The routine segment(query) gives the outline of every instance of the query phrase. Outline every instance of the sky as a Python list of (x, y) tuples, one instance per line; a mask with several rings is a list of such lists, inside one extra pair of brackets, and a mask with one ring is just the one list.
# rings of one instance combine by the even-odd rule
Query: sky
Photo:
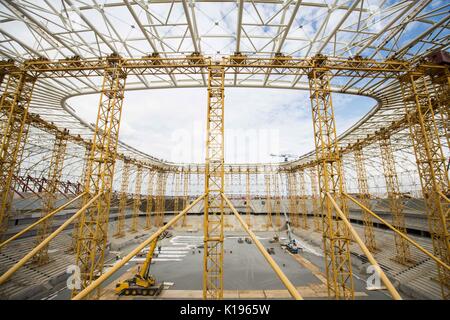
[[(243, 88), (225, 88), (225, 163), (250, 163), (283, 161), (282, 157), (272, 157), (271, 155), (289, 154), (296, 157), (312, 150), (314, 146), (311, 109), (307, 91), (294, 90)], [(207, 92), (206, 88), (172, 89), (126, 91), (125, 96), (120, 133), (120, 140), (142, 151), (158, 158), (177, 163), (203, 163), (204, 159)], [(333, 102), (335, 109), (338, 134), (343, 132), (368, 112), (377, 103), (371, 98), (333, 93)], [(99, 94), (72, 97), (67, 102), (81, 118), (90, 123), (95, 123)]]

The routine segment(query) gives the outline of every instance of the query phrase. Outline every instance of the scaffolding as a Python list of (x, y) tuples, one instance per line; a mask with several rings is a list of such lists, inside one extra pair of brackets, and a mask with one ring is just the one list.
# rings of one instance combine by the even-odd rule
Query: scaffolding
[(224, 192), (224, 81), (225, 75), (224, 68), (212, 65), (208, 70), (208, 89), (207, 124), (206, 152), (205, 167), (205, 192), (206, 196), (204, 202), (204, 250), (203, 299), (223, 299), (223, 269), (224, 213), (224, 202), (222, 195)]
[(331, 96), (330, 83), (330, 72), (326, 66), (326, 58), (315, 60), (315, 67), (309, 72), (309, 85), (311, 96), (312, 113), (313, 117), (314, 137), (319, 175), (319, 183), (322, 201), (321, 206), (324, 217), (323, 218), (324, 251), (328, 293), (338, 299), (354, 299), (352, 270), (349, 245), (350, 241), (348, 231), (337, 214), (334, 206), (327, 194), (332, 196), (342, 209), (343, 205), (343, 194), (344, 190), (342, 178), (342, 165), (337, 141), (335, 120)]
[(139, 217), (140, 208), (141, 202), (141, 198), (142, 176), (142, 166), (138, 164), (137, 168), (136, 173), (135, 187), (133, 199), (133, 210), (132, 217), (130, 233), (135, 233), (138, 231)]
[[(371, 205), (370, 200), (371, 198), (368, 185), (367, 173), (365, 165), (365, 160), (362, 148), (359, 147), (354, 150), (354, 158), (357, 177), (357, 181), (359, 193), (360, 202), (370, 209)], [(375, 236), (373, 228), (373, 224), (372, 217), (366, 212), (362, 209), (362, 214), (364, 226), (364, 237), (365, 243), (368, 249), (372, 252), (379, 250), (377, 248)]]
[[(446, 159), (443, 153), (441, 142), (435, 118), (435, 107), (431, 100), (430, 84), (425, 72), (426, 68), (419, 68), (418, 70), (410, 72), (400, 78), (401, 85), (413, 147), (417, 163), (424, 198), (426, 203), (430, 234), (432, 239), (434, 254), (447, 264), (450, 264), (450, 240), (449, 236), (450, 202), (446, 197), (449, 193), (449, 180)], [(450, 299), (450, 271), (437, 264), (439, 280), (443, 299)]]

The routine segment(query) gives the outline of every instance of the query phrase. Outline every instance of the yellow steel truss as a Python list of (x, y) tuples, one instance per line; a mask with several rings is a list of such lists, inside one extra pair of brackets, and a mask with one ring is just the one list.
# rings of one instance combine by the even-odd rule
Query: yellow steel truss
[(174, 185), (173, 189), (174, 203), (173, 210), (175, 215), (179, 213), (179, 196), (181, 185), (181, 174), (179, 173), (174, 173)]
[(132, 217), (130, 233), (134, 233), (138, 231), (138, 229), (139, 215), (141, 202), (141, 198), (142, 176), (142, 166), (138, 164), (137, 168), (136, 175), (135, 187), (133, 199), (133, 210)]
[[(190, 177), (190, 173), (186, 171), (183, 171), (183, 211), (189, 204), (189, 189)], [(186, 227), (187, 223), (186, 222), (187, 218), (187, 214), (183, 216), (182, 223), (182, 227)]]
[[(405, 215), (403, 209), (402, 196), (400, 192), (400, 188), (396, 169), (394, 155), (391, 144), (391, 140), (389, 136), (384, 136), (384, 138), (380, 139), (380, 149), (387, 194), (389, 199), (393, 225), (397, 230), (405, 234), (406, 234)], [(408, 264), (411, 260), (411, 256), (409, 244), (404, 238), (395, 233), (394, 232), (394, 237), (396, 249), (396, 255), (395, 260), (403, 264)]]
[(251, 186), (250, 181), (251, 183), (250, 174), (250, 170), (247, 170), (246, 173), (246, 222), (249, 227), (251, 226)]
[(166, 199), (165, 196), (166, 186), (168, 175), (169, 174), (163, 171), (159, 171), (157, 177), (157, 186), (156, 197), (155, 220), (155, 226), (160, 227), (164, 224), (165, 207), (165, 203)]
[(314, 133), (314, 138), (318, 163), (319, 186), (321, 191), (323, 219), (323, 230), (325, 265), (326, 270), (328, 293), (338, 299), (354, 299), (353, 281), (349, 244), (349, 233), (342, 221), (336, 213), (334, 206), (327, 194), (331, 194), (341, 207), (343, 207), (343, 194), (344, 190), (342, 176), (342, 166), (336, 134), (335, 118), (332, 103), (330, 87), (330, 76), (325, 59), (317, 58), (315, 62), (315, 67), (308, 74), (311, 99)]
[[(57, 186), (62, 174), (63, 167), (67, 143), (67, 135), (63, 133), (56, 135), (54, 143), (49, 168), (49, 173), (47, 181), (46, 191), (43, 197), (43, 209), (41, 217), (43, 217), (55, 210), (55, 202), (57, 199)], [(36, 246), (46, 239), (50, 233), (51, 229), (51, 219), (47, 219), (38, 226), (36, 240)], [(46, 246), (33, 257), (33, 261), (39, 265), (43, 265), (49, 262), (48, 250), (48, 246)]]
[(281, 225), (280, 210), (281, 212), (281, 203), (280, 192), (279, 183), (278, 174), (275, 173), (273, 176), (274, 184), (274, 199), (275, 203), (274, 207), (275, 215), (275, 226), (279, 228)]
[[(92, 196), (100, 194), (97, 200), (81, 215), (80, 219), (77, 245), (76, 264), (80, 267), (81, 289), (85, 288), (103, 272), (104, 254), (106, 245), (114, 169), (115, 165), (120, 123), (126, 78), (126, 74), (122, 66), (123, 60), (114, 54), (106, 58), (102, 87), (92, 146), (87, 169), (87, 173), (84, 190), (89, 194), (83, 198), (83, 207), (87, 204)], [(75, 295), (79, 290), (75, 288), (71, 294)]]
[(152, 227), (151, 216), (153, 204), (153, 188), (155, 173), (154, 171), (150, 169), (148, 173), (147, 192), (146, 214), (146, 220), (145, 229), (147, 230), (151, 228)]
[(31, 76), (25, 71), (18, 70), (8, 74), (1, 98), (0, 103), (0, 126), (1, 138), (0, 163), (0, 236), (4, 233), (7, 228), (9, 215), (11, 209), (13, 176), (17, 173), (19, 158), (23, 150), (26, 133), (26, 123), (28, 114), (28, 110), (36, 78)]
[(114, 237), (119, 238), (125, 236), (125, 223), (126, 209), (128, 205), (128, 190), (129, 186), (130, 166), (130, 161), (124, 161), (123, 163), (122, 174), (121, 185), (118, 213), (118, 218), (116, 226), (116, 231)]
[(302, 215), (302, 228), (307, 229), (308, 229), (307, 213), (307, 199), (305, 181), (305, 175), (304, 170), (300, 170), (298, 173), (299, 183), (299, 197)]
[(317, 166), (313, 166), (309, 168), (309, 173), (311, 184), (311, 195), (312, 207), (314, 218), (314, 230), (317, 231), (321, 231), (322, 229), (321, 225), (320, 208), (320, 199), (318, 189), (317, 170)]
[(271, 188), (271, 175), (267, 174), (265, 176), (265, 180), (266, 198), (266, 202), (267, 222), (267, 228), (271, 227), (273, 223), (272, 218), (272, 207)]
[[(370, 196), (367, 177), (367, 173), (365, 165), (365, 160), (362, 148), (356, 148), (354, 151), (354, 155), (355, 165), (357, 177), (357, 183), (359, 192), (359, 196), (361, 201), (364, 205), (369, 208), (371, 207), (370, 200)], [(371, 252), (375, 252), (377, 248), (375, 236), (373, 229), (373, 224), (372, 217), (366, 212), (362, 209), (362, 214), (364, 226), (365, 243), (367, 247)]]
[(206, 155), (205, 164), (205, 192), (206, 196), (204, 202), (204, 225), (203, 296), (204, 299), (223, 299), (223, 247), (224, 235), (223, 231), (224, 227), (224, 201), (221, 195), (224, 191), (224, 86), (225, 76), (223, 68), (212, 65), (208, 70), (208, 94), (207, 117)]
[(297, 185), (296, 181), (295, 172), (289, 172), (288, 171), (287, 176), (288, 191), (289, 201), (290, 222), (293, 227), (297, 227), (299, 226), (298, 219), (298, 204)]
[[(434, 254), (447, 264), (450, 264), (450, 244), (449, 231), (450, 207), (449, 202), (444, 200), (442, 195), (449, 195), (449, 181), (448, 172), (434, 113), (434, 106), (431, 98), (430, 83), (422, 68), (416, 71), (410, 72), (400, 78), (406, 111), (408, 115), (409, 126), (418, 168), (424, 198), (426, 203), (430, 234), (432, 238)], [(437, 263), (439, 279), (441, 286), (442, 298), (450, 299), (450, 272)]]

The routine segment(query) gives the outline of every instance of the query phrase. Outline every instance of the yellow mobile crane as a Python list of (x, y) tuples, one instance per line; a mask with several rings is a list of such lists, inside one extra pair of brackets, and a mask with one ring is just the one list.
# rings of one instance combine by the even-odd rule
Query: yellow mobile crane
[[(119, 295), (126, 295), (137, 296), (141, 295), (148, 296), (156, 296), (160, 294), (164, 287), (164, 283), (157, 284), (154, 276), (149, 273), (151, 263), (155, 249), (160, 238), (156, 238), (151, 244), (145, 260), (144, 264), (137, 274), (134, 275), (133, 278), (122, 281), (116, 284), (115, 293)], [(161, 237), (164, 238), (165, 234)]]

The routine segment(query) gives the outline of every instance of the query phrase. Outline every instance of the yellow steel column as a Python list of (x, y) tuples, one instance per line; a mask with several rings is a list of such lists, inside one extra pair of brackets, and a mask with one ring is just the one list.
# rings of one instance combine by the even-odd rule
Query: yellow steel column
[(12, 188), (13, 178), (17, 171), (19, 156), (22, 152), (26, 134), (26, 123), (29, 105), (31, 100), (33, 90), (36, 79), (28, 74), (25, 70), (16, 69), (8, 74), (3, 93), (0, 100), (0, 122), (1, 142), (0, 157), (0, 237), (6, 231), (11, 208), (12, 196)]
[(205, 165), (205, 193), (206, 195), (204, 203), (204, 234), (203, 299), (223, 299), (223, 247), (224, 235), (223, 231), (224, 225), (224, 201), (221, 195), (224, 191), (224, 87), (225, 75), (223, 67), (213, 65), (208, 68), (208, 95), (207, 118), (206, 154)]
[[(400, 78), (409, 127), (421, 182), (422, 190), (427, 209), (429, 229), (433, 244), (434, 254), (446, 264), (450, 264), (450, 242), (449, 233), (450, 205), (440, 196), (450, 194), (447, 160), (444, 156), (435, 117), (434, 104), (432, 103), (428, 80), (423, 70), (419, 67), (416, 71), (410, 72)], [(450, 299), (450, 272), (437, 263), (439, 280), (443, 299)]]
[[(83, 200), (83, 207), (89, 202), (93, 195), (101, 194), (86, 211), (80, 217), (76, 259), (76, 264), (80, 267), (81, 289), (85, 288), (103, 272), (104, 254), (107, 241), (108, 226), (114, 169), (116, 160), (117, 148), (126, 77), (126, 73), (122, 66), (123, 60), (118, 55), (110, 55), (106, 60), (97, 118), (87, 170), (86, 180), (84, 189), (87, 194)], [(76, 295), (78, 290), (74, 289), (72, 294)]]
[(299, 226), (298, 219), (298, 202), (297, 189), (295, 176), (295, 172), (288, 172), (287, 174), (288, 182), (287, 180), (288, 186), (289, 200), (290, 222), (292, 227), (297, 227)]
[(354, 295), (352, 271), (349, 244), (349, 232), (337, 213), (333, 204), (327, 194), (329, 192), (342, 208), (343, 206), (343, 195), (342, 166), (336, 134), (335, 118), (332, 103), (330, 87), (330, 73), (326, 65), (326, 58), (318, 56), (313, 60), (314, 66), (309, 73), (309, 87), (310, 87), (316, 156), (319, 163), (318, 167), (319, 183), (322, 201), (321, 205), (323, 213), (323, 230), (325, 265), (326, 271), (328, 293), (338, 299), (353, 299)]
[[(57, 199), (57, 189), (59, 181), (61, 177), (65, 156), (67, 144), (67, 136), (68, 132), (66, 131), (61, 133), (57, 133), (53, 147), (49, 168), (49, 173), (47, 181), (46, 191), (43, 197), (43, 209), (40, 217), (44, 217), (55, 209), (55, 202)], [(47, 219), (38, 226), (36, 240), (36, 246), (38, 245), (49, 236), (51, 229), (51, 219)], [(46, 246), (33, 257), (33, 261), (39, 265), (43, 265), (49, 262), (48, 250), (48, 246)]]
[(116, 231), (113, 237), (119, 238), (125, 236), (125, 223), (126, 209), (128, 205), (128, 188), (129, 184), (130, 164), (129, 160), (124, 160), (123, 163), (122, 173), (121, 186), (119, 203), (118, 214), (118, 218), (116, 226)]
[(149, 230), (152, 226), (151, 220), (151, 216), (153, 204), (153, 186), (155, 174), (155, 172), (150, 169), (149, 168), (148, 176), (147, 193), (146, 214), (146, 221), (145, 230)]
[[(358, 190), (361, 201), (366, 207), (370, 208), (370, 195), (368, 185), (367, 177), (367, 173), (364, 162), (365, 160), (363, 153), (362, 147), (358, 147), (354, 150), (355, 170), (356, 168)], [(379, 250), (377, 248), (375, 236), (373, 229), (373, 225), (372, 216), (363, 210), (361, 212), (363, 220), (364, 225), (364, 229), (365, 243), (368, 249), (372, 252)]]
[(246, 174), (246, 222), (249, 227), (251, 226), (251, 196), (250, 175), (250, 171), (248, 167)]
[[(189, 204), (189, 192), (190, 174), (190, 170), (188, 170), (184, 172), (183, 177), (183, 211)], [(186, 227), (187, 214), (183, 216), (182, 225), (182, 227)]]
[(133, 233), (137, 232), (138, 230), (139, 214), (141, 202), (141, 198), (142, 176), (142, 165), (138, 164), (137, 167), (135, 186), (133, 201), (133, 207), (132, 220), (130, 232)]
[(307, 205), (306, 201), (307, 199), (306, 192), (305, 179), (305, 175), (304, 170), (300, 170), (299, 173), (299, 183), (300, 191), (299, 195), (301, 208), (302, 214), (302, 220), (303, 223), (301, 228), (308, 229), (307, 214)]
[(443, 130), (443, 134), (446, 138), (447, 148), (450, 148), (450, 83), (450, 71), (448, 67), (444, 69), (429, 69), (428, 74), (431, 78), (433, 85), (434, 85), (435, 97), (432, 101), (432, 103), (438, 103), (437, 113), (439, 113), (441, 126)]
[(166, 202), (165, 193), (168, 174), (168, 173), (163, 171), (159, 171), (157, 177), (157, 184), (156, 201), (155, 224), (158, 228), (164, 224), (165, 206), (165, 200)]
[(274, 190), (275, 210), (275, 226), (279, 228), (281, 225), (281, 220), (280, 216), (281, 206), (280, 192), (278, 175), (275, 171), (275, 174), (273, 175), (274, 183)]
[[(89, 161), (90, 153), (90, 145), (87, 145), (85, 149), (85, 153), (83, 159), (83, 165), (81, 170), (80, 183), (80, 184), (84, 185), (87, 175), (87, 169)], [(77, 248), (78, 236), (79, 223), (80, 219), (79, 218), (74, 221), (73, 225), (72, 236), (72, 240), (71, 245), (67, 252), (76, 252)]]
[(317, 231), (321, 231), (322, 229), (321, 225), (320, 208), (320, 199), (318, 189), (317, 171), (317, 167), (316, 166), (312, 166), (309, 170), (309, 174), (311, 183), (311, 195), (312, 207), (314, 218), (314, 230)]
[(178, 214), (179, 210), (179, 196), (181, 180), (181, 175), (179, 172), (175, 172), (174, 175), (174, 186), (173, 190), (174, 200), (174, 205), (173, 207), (174, 215)]
[[(394, 155), (391, 144), (391, 140), (389, 136), (383, 135), (380, 140), (380, 148), (387, 195), (389, 200), (392, 217), (392, 223), (397, 230), (405, 234), (407, 234), (405, 222), (405, 218), (399, 184), (395, 163)], [(411, 257), (409, 243), (402, 237), (395, 233), (394, 232), (394, 237), (396, 248), (396, 255), (395, 260), (402, 264), (406, 264), (411, 261)]]
[(269, 174), (265, 174), (265, 181), (266, 197), (266, 201), (267, 221), (267, 228), (269, 228), (271, 227), (273, 223), (272, 218), (272, 208), (271, 189), (271, 180), (270, 182), (271, 177)]

